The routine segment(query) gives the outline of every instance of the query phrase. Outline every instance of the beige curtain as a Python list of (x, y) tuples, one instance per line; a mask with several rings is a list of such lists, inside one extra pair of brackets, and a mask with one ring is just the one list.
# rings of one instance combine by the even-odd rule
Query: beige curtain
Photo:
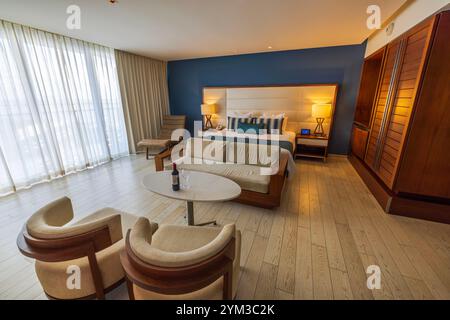
[(117, 50), (115, 50), (117, 69), (128, 138), (128, 144), (130, 149), (130, 153), (136, 153), (136, 146), (139, 141), (146, 138), (156, 138), (160, 130), (163, 115), (169, 114), (169, 108), (167, 78), (167, 62), (152, 59)]

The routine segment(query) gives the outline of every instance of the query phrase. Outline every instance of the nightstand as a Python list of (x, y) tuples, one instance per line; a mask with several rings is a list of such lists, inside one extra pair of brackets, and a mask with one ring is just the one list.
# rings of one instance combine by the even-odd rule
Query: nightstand
[(321, 159), (325, 162), (328, 154), (328, 144), (329, 140), (327, 135), (324, 136), (306, 135), (297, 134), (296, 138), (296, 142), (297, 146), (296, 147), (295, 158), (302, 157), (316, 158)]

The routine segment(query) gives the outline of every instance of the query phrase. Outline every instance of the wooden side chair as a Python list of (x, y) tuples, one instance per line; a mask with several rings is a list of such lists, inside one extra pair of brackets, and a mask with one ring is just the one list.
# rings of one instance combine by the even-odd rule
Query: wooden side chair
[[(54, 299), (80, 299), (93, 298), (104, 299), (106, 293), (124, 282), (124, 274), (120, 261), (120, 252), (124, 247), (123, 230), (128, 230), (136, 221), (137, 217), (108, 208), (100, 210), (76, 222), (71, 222), (74, 216), (71, 200), (66, 196), (43, 207), (30, 217), (24, 226), (17, 239), (17, 244), (21, 253), (28, 257), (36, 259), (35, 268), (39, 280), (47, 296)], [(74, 279), (72, 286), (69, 278), (73, 272)]]
[(159, 154), (171, 148), (171, 147), (179, 142), (179, 140), (173, 141), (171, 140), (172, 132), (177, 129), (186, 129), (186, 116), (182, 115), (163, 115), (163, 121), (160, 133), (157, 139), (144, 139), (138, 142), (137, 146), (141, 148), (146, 148), (146, 159), (148, 160), (150, 156), (154, 156)]
[(122, 251), (121, 256), (122, 265), (125, 271), (130, 299), (142, 300), (185, 299), (193, 300), (202, 299), (231, 299), (235, 297), (239, 275), (241, 234), (235, 228), (235, 224), (229, 224), (221, 228), (201, 227), (170, 225), (161, 225), (157, 231), (153, 232), (152, 224), (145, 218), (139, 218), (134, 227), (127, 233), (125, 250)]

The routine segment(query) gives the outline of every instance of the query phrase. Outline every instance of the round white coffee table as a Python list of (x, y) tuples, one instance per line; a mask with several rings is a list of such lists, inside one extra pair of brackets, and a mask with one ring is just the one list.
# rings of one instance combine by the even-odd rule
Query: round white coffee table
[[(166, 197), (179, 200), (185, 200), (187, 203), (187, 213), (188, 225), (195, 225), (194, 220), (194, 213), (193, 202), (218, 202), (231, 200), (237, 198), (241, 193), (241, 189), (239, 185), (232, 180), (212, 174), (185, 170), (185, 174), (189, 174), (189, 183), (190, 187), (187, 189), (181, 189), (178, 191), (172, 191), (172, 180), (170, 171), (165, 171), (157, 172), (145, 175), (143, 179), (143, 184), (146, 189), (153, 192)], [(197, 225), (217, 224), (215, 220)]]

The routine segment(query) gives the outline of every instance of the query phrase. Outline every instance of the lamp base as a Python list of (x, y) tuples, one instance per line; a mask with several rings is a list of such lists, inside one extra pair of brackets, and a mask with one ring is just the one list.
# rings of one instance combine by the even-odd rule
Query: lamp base
[(212, 115), (205, 115), (205, 120), (206, 118), (205, 125), (205, 130), (212, 128), (212, 124), (211, 119)]
[(325, 135), (324, 132), (323, 124), (325, 120), (325, 118), (316, 118), (317, 124), (317, 125), (314, 131), (314, 135), (319, 136), (323, 136)]

